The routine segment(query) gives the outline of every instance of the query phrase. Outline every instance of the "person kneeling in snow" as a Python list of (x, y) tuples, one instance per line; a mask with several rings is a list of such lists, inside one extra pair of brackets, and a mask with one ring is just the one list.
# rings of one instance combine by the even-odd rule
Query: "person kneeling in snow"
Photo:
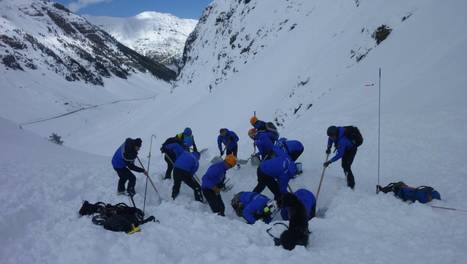
[(186, 184), (193, 189), (194, 193), (195, 200), (203, 202), (203, 197), (201, 193), (201, 188), (198, 182), (194, 179), (194, 175), (199, 167), (199, 161), (200, 155), (197, 151), (192, 153), (183, 149), (179, 144), (173, 143), (165, 146), (165, 151), (170, 151), (174, 153), (176, 157), (174, 164), (174, 169), (173, 173), (174, 183), (172, 190), (172, 198), (175, 200), (179, 193), (182, 181)]
[(258, 220), (262, 220), (266, 223), (270, 223), (272, 219), (273, 214), (276, 209), (275, 202), (267, 197), (258, 193), (252, 192), (240, 192), (235, 195), (232, 200), (231, 204), (237, 215), (244, 218), (248, 224), (254, 224)]
[(286, 193), (281, 196), (279, 207), (282, 208), (286, 208), (288, 213), (289, 224), (288, 229), (284, 231), (281, 235), (279, 240), (277, 241), (276, 245), (282, 245), (283, 248), (289, 250), (293, 250), (296, 245), (301, 245), (306, 247), (308, 244), (309, 235), (310, 233), (308, 227), (309, 216), (305, 207), (298, 197), (294, 194), (290, 193)]
[[(294, 192), (294, 194), (303, 205), (305, 207), (307, 219), (310, 220), (315, 216), (316, 206), (316, 199), (314, 195), (311, 191), (304, 189), (298, 189), (298, 190)], [(288, 220), (290, 219), (289, 215), (289, 211), (288, 207), (282, 207), (281, 210), (281, 215), (283, 219), (284, 220)]]
[(212, 211), (224, 217), (225, 207), (224, 203), (220, 194), (221, 189), (224, 187), (225, 175), (228, 169), (233, 168), (236, 164), (236, 157), (232, 154), (228, 154), (224, 160), (216, 163), (210, 166), (202, 178), (202, 191)]
[(137, 166), (133, 164), (137, 156), (142, 144), (142, 140), (139, 138), (135, 139), (127, 138), (125, 141), (115, 152), (112, 159), (112, 165), (114, 169), (117, 173), (119, 177), (118, 188), (118, 194), (124, 194), (125, 190), (125, 183), (129, 180), (127, 191), (128, 195), (133, 196), (135, 193), (136, 176), (129, 170), (131, 170), (138, 172), (143, 173), (148, 177), (148, 172)]

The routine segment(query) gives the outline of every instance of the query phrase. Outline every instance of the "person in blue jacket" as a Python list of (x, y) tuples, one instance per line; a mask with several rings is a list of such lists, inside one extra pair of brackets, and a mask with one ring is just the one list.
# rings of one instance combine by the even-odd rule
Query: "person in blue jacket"
[(258, 149), (258, 153), (254, 154), (255, 155), (261, 160), (266, 160), (272, 158), (274, 154), (273, 150), (274, 146), (273, 142), (268, 135), (266, 131), (259, 131), (254, 128), (253, 128), (249, 130), (248, 134), (250, 138), (254, 140), (254, 143), (257, 149)]
[[(336, 155), (328, 161), (323, 164), (324, 167), (328, 167), (332, 163), (342, 158), (342, 167), (346, 176), (348, 188), (354, 189), (355, 184), (355, 180), (351, 168), (353, 162), (356, 155), (358, 146), (360, 145), (363, 140), (359, 131), (354, 127), (341, 127), (331, 126), (327, 129), (328, 141), (326, 154), (330, 154), (333, 143), (337, 151)], [(348, 133), (349, 130), (355, 131), (355, 128), (358, 133)], [(352, 135), (354, 135), (352, 139)]]
[[(127, 191), (128, 195), (133, 196), (135, 193), (136, 176), (129, 170), (131, 170), (138, 172), (143, 173), (148, 177), (148, 172), (137, 166), (133, 164), (137, 156), (142, 144), (142, 140), (139, 138), (135, 139), (127, 138), (123, 144), (119, 147), (118, 147), (113, 156), (111, 162), (114, 169), (117, 173), (119, 177), (118, 186), (118, 194), (123, 194)], [(128, 186), (126, 189), (125, 185), (128, 180)]]
[(189, 151), (193, 150), (193, 152), (198, 152), (197, 148), (192, 131), (190, 127), (186, 127), (183, 132), (176, 135), (176, 137), (182, 144), (184, 146), (185, 150)]
[(267, 132), (267, 134), (270, 138), (273, 143), (274, 143), (278, 140), (279, 136), (279, 134), (275, 125), (271, 122), (266, 122), (258, 119), (256, 118), (258, 117), (254, 116), (250, 118), (250, 124), (258, 131), (262, 131)]
[(218, 147), (220, 154), (221, 158), (223, 156), (224, 152), (223, 147), (222, 149), (222, 145), (223, 143), (225, 147), (225, 151), (226, 155), (233, 154), (236, 158), (237, 156), (238, 148), (238, 144), (236, 143), (240, 140), (239, 139), (236, 133), (227, 129), (228, 128), (221, 128), (217, 140)]
[(224, 160), (211, 165), (206, 172), (202, 178), (202, 182), (201, 186), (203, 194), (207, 201), (212, 211), (222, 216), (225, 216), (225, 207), (224, 203), (220, 194), (221, 190), (224, 186), (225, 177), (227, 170), (235, 166), (237, 161), (235, 156), (232, 154), (228, 154)]
[(203, 197), (201, 193), (201, 188), (198, 182), (194, 179), (194, 175), (198, 169), (199, 163), (200, 154), (197, 152), (190, 152), (182, 148), (183, 147), (176, 143), (173, 143), (166, 146), (167, 151), (170, 151), (175, 154), (176, 158), (174, 162), (174, 167), (173, 174), (174, 182), (172, 190), (172, 198), (175, 200), (179, 193), (182, 181), (186, 184), (193, 189), (194, 193), (195, 200), (203, 202)]
[(274, 200), (278, 201), (282, 193), (287, 193), (287, 189), (289, 180), (295, 176), (297, 172), (297, 169), (295, 164), (292, 160), (280, 147), (274, 146), (274, 157), (268, 160), (262, 161), (257, 170), (257, 174), (258, 182), (256, 186), (252, 192), (261, 193), (266, 186), (274, 195)]
[(289, 140), (285, 138), (281, 138), (277, 141), (276, 145), (277, 145), (283, 148), (286, 153), (290, 156), (293, 161), (296, 161), (303, 152), (304, 151), (304, 147), (302, 143), (300, 141), (296, 140)]
[(265, 223), (269, 223), (272, 219), (272, 215), (276, 208), (275, 203), (270, 199), (266, 196), (258, 193), (252, 192), (240, 192), (235, 195), (231, 202), (231, 204), (237, 215), (244, 218), (248, 224), (254, 224), (258, 220), (262, 219)]
[[(307, 219), (310, 220), (315, 216), (316, 204), (316, 199), (314, 195), (311, 191), (304, 189), (298, 189), (298, 190), (294, 192), (294, 194), (303, 205), (304, 206), (306, 211)], [(281, 208), (281, 215), (283, 219), (284, 220), (288, 220), (290, 219), (289, 214), (289, 209), (288, 207), (285, 207)]]

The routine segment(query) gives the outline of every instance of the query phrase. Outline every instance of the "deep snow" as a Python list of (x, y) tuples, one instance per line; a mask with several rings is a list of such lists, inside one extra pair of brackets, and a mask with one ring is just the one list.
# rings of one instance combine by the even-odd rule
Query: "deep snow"
[[(466, 213), (435, 209), (425, 205), (403, 203), (389, 195), (374, 195), (377, 178), (377, 68), (382, 67), (382, 184), (402, 180), (411, 185), (430, 185), (440, 191), (443, 200), (433, 204), (466, 209), (465, 196), (467, 168), (464, 162), (467, 150), (462, 131), (467, 131), (466, 77), (467, 57), (464, 49), (467, 45), (467, 35), (460, 34), (467, 23), (465, 2), (460, 0), (442, 4), (436, 1), (360, 1), (358, 8), (353, 1), (340, 1), (336, 4), (325, 1), (249, 1), (249, 13), (239, 11), (232, 15), (232, 33), (243, 28), (246, 33), (255, 33), (259, 27), (268, 32), (276, 32), (279, 23), (288, 17), (291, 25), (297, 23), (295, 29), (272, 34), (262, 42), (258, 37), (256, 47), (266, 46), (254, 55), (228, 52), (239, 72), (232, 72), (209, 93), (208, 84), (222, 74), (211, 69), (218, 66), (217, 56), (230, 40), (231, 35), (223, 35), (214, 25), (220, 12), (230, 10), (230, 2), (219, 0), (214, 5), (192, 57), (171, 94), (162, 85), (155, 99), (109, 105), (55, 120), (22, 127), (45, 137), (54, 131), (63, 136), (65, 147), (54, 146), (4, 120), (0, 124), (2, 146), (13, 151), (1, 153), (1, 203), (5, 205), (0, 224), (2, 246), (0, 253), (5, 263), (145, 262), (188, 263), (211, 263), (220, 261), (230, 263), (403, 263), (463, 263), (466, 256)], [(248, 120), (255, 109), (260, 119), (284, 119), (285, 127), (280, 128), (281, 135), (302, 140), (306, 151), (300, 159), (304, 164), (304, 174), (290, 183), (293, 189), (305, 187), (316, 192), (321, 171), (326, 140), (325, 129), (331, 124), (354, 124), (361, 128), (365, 141), (358, 153), (353, 167), (357, 183), (355, 191), (347, 190), (340, 165), (334, 163), (326, 172), (318, 207), (329, 207), (325, 218), (311, 221), (311, 246), (290, 252), (274, 247), (261, 222), (250, 227), (236, 217), (228, 204), (234, 192), (253, 189), (256, 180), (255, 168), (247, 166), (227, 173), (235, 185), (233, 190), (223, 196), (228, 209), (226, 219), (212, 215), (207, 206), (194, 202), (191, 190), (183, 187), (181, 196), (174, 202), (169, 199), (171, 182), (161, 182), (160, 177), (165, 167), (158, 149), (163, 140), (188, 126), (192, 126), (199, 148), (209, 147), (209, 152), (204, 158), (197, 176), (202, 176), (211, 157), (217, 154), (216, 138), (219, 127), (229, 127), (240, 135), (240, 157), (245, 158), (252, 152), (251, 142), (247, 138)], [(151, 189), (148, 210), (161, 220), (161, 224), (146, 224), (141, 233), (130, 236), (108, 232), (90, 223), (90, 218), (76, 218), (82, 200), (116, 202), (126, 199), (115, 196), (116, 179), (108, 158), (127, 136), (143, 138), (142, 158), (146, 155), (151, 134), (158, 135), (153, 150), (151, 174), (165, 201), (159, 207)], [(44, 116), (24, 107), (33, 99), (9, 96), (15, 111), (4, 108), (1, 115), (19, 123)], [(377, 47), (369, 34), (384, 22), (394, 29), (389, 37)], [(373, 48), (358, 64), (350, 55), (350, 50), (357, 47)], [(14, 83), (13, 90), (26, 81), (8, 73), (1, 76)], [(48, 106), (37, 108), (47, 115), (60, 111)], [(137, 192), (141, 194), (144, 188), (143, 175), (138, 175)], [(303, 106), (294, 116), (292, 111), (300, 104), (313, 104), (307, 112)], [(122, 88), (118, 97), (130, 98), (133, 93)], [(69, 147), (102, 155), (98, 156), (70, 150)], [(409, 13), (413, 14), (402, 23), (401, 18)], [(297, 84), (310, 78), (306, 86)], [(370, 32), (360, 33), (363, 26)], [(136, 203), (143, 204), (140, 195)]]

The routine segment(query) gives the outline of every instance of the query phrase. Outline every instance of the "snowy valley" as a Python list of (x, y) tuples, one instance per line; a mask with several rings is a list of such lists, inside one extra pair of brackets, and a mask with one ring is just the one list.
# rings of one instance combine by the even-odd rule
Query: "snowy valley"
[[(120, 51), (118, 42), (108, 35), (107, 48), (117, 54), (117, 63), (106, 57), (108, 77), (92, 71), (92, 80), (103, 80), (96, 85), (74, 71), (74, 65), (56, 63), (24, 39), (28, 34), (39, 40), (59, 29), (50, 16), (32, 16), (23, 13), (53, 11), (85, 24), (107, 40), (107, 35), (77, 15), (54, 9), (51, 1), (1, 0), (0, 36), (0, 65), (0, 144), (4, 150), (0, 157), (0, 201), (4, 208), (0, 216), (1, 263), (132, 263), (136, 262), (191, 263), (463, 263), (466, 256), (467, 229), (465, 212), (437, 209), (418, 203), (406, 204), (388, 194), (376, 194), (378, 140), (378, 69), (382, 68), (381, 89), (381, 185), (401, 180), (412, 186), (429, 185), (441, 192), (441, 200), (430, 204), (466, 210), (465, 191), (467, 187), (466, 141), (462, 132), (467, 130), (466, 56), (467, 34), (461, 34), (467, 24), (465, 1), (457, 0), (444, 3), (430, 0), (393, 1), (345, 0), (331, 1), (319, 0), (215, 0), (207, 7), (186, 43), (182, 59), (184, 65), (176, 79), (164, 77), (139, 63), (141, 57)], [(158, 148), (166, 138), (180, 132), (187, 126), (192, 128), (198, 147), (209, 149), (201, 158), (198, 176), (202, 176), (218, 151), (216, 141), (219, 128), (226, 127), (239, 134), (239, 158), (246, 158), (254, 151), (247, 132), (250, 127), (249, 120), (255, 110), (260, 119), (275, 121), (281, 136), (302, 141), (306, 150), (299, 159), (304, 165), (304, 174), (289, 182), (293, 189), (306, 188), (316, 193), (324, 159), (328, 125), (356, 125), (362, 132), (365, 141), (358, 151), (353, 167), (356, 178), (355, 191), (348, 190), (339, 162), (327, 169), (317, 208), (328, 208), (324, 218), (314, 218), (310, 223), (310, 245), (289, 252), (276, 246), (265, 230), (270, 227), (260, 221), (250, 226), (236, 216), (229, 201), (238, 191), (251, 191), (256, 183), (256, 167), (245, 165), (226, 174), (235, 187), (222, 195), (227, 208), (225, 218), (212, 214), (208, 206), (194, 201), (191, 190), (185, 186), (175, 202), (170, 197), (172, 182), (160, 179), (166, 167)], [(117, 178), (110, 163), (111, 155), (127, 136), (144, 140), (140, 155), (146, 165), (150, 139), (153, 134), (157, 136), (152, 151), (150, 174), (161, 194), (161, 205), (152, 189), (148, 189), (146, 210), (161, 222), (142, 225), (142, 232), (130, 236), (106, 231), (85, 217), (78, 218), (77, 212), (83, 201), (128, 202), (126, 198), (115, 195)], [(74, 59), (86, 70), (96, 66), (69, 49), (55, 48), (80, 43), (79, 47), (96, 57), (86, 37), (75, 41), (65, 34), (44, 44), (65, 62)], [(135, 203), (143, 204), (144, 176), (137, 174)], [(53, 132), (63, 137), (64, 146), (53, 145), (46, 139)], [(119, 77), (110, 69), (119, 65), (125, 69), (126, 78)], [(6, 65), (12, 55), (22, 71)], [(86, 109), (62, 117), (46, 120), (82, 108)], [(37, 69), (27, 68), (28, 63), (36, 65)], [(67, 80), (73, 73), (77, 80)]]

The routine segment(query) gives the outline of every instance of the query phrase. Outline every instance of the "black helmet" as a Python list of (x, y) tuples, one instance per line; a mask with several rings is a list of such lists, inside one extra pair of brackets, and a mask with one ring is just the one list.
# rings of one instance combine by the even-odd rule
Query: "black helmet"
[(240, 201), (240, 196), (242, 193), (243, 192), (239, 192), (233, 197), (231, 201), (231, 205), (234, 209), (237, 215), (237, 216), (242, 217), (243, 205)]
[(328, 137), (332, 137), (333, 136), (337, 137), (338, 135), (338, 128), (335, 126), (330, 126), (329, 128), (328, 126), (327, 133)]

